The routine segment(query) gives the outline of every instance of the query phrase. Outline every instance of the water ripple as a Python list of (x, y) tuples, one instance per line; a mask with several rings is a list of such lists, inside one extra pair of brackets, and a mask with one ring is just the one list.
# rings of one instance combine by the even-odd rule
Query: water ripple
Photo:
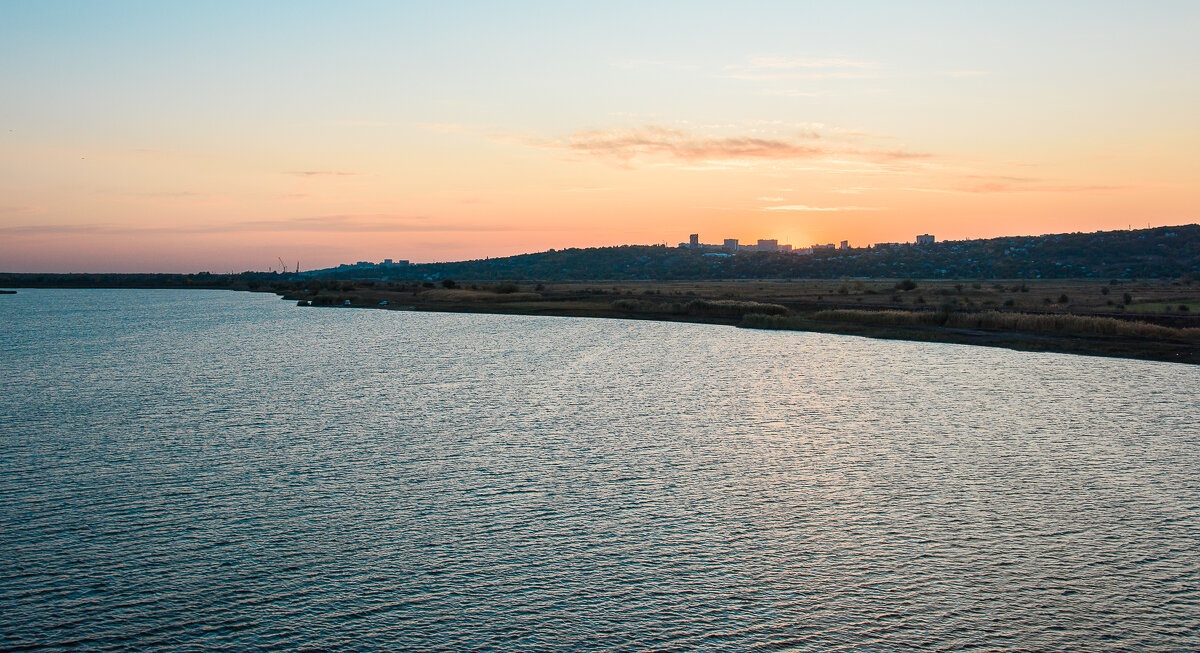
[(1009, 650), (1200, 650), (1200, 423), (1200, 367), (688, 324), (297, 308), (264, 295), (157, 291), (26, 291), (0, 303), (0, 649), (178, 650), (206, 649), (734, 651)]

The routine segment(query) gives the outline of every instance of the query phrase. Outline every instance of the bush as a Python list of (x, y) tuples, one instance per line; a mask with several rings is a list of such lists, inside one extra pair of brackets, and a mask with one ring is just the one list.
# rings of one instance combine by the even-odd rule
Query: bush
[(457, 287), (457, 283), (451, 279), (446, 279), (441, 282), (442, 286), (447, 289), (453, 289)]
[(632, 312), (659, 312), (662, 307), (659, 303), (644, 300), (632, 299), (618, 299), (610, 303), (611, 307), (617, 310)]
[(914, 289), (918, 286), (915, 281), (911, 279), (905, 279), (895, 284), (895, 289), (903, 291), (909, 291)]

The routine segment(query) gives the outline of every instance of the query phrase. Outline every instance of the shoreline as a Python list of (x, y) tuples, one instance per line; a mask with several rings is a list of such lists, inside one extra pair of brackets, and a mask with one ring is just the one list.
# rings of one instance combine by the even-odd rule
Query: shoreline
[[(542, 306), (521, 302), (438, 303), (420, 302), (385, 304), (374, 303), (328, 304), (324, 307), (450, 313), (627, 319), (725, 325), (739, 328), (824, 333), (883, 339), (970, 345), (1002, 348), (1018, 351), (1060, 353), (1200, 365), (1200, 344), (1167, 340), (1091, 334), (1054, 334), (1015, 330), (1002, 330), (920, 325), (883, 325), (846, 321), (818, 320), (802, 315), (788, 315), (789, 326), (763, 326), (747, 323), (746, 315), (688, 314), (648, 311), (625, 311), (584, 301), (572, 306), (567, 302), (547, 302)], [(285, 300), (305, 301), (289, 293), (277, 293)]]
[[(1162, 281), (1135, 283), (1085, 281), (921, 281), (917, 290), (901, 291), (895, 280), (786, 280), (752, 279), (715, 282), (631, 282), (535, 284), (463, 285), (353, 283), (341, 282), (286, 282), (257, 287), (197, 288), (271, 293), (288, 300), (314, 305), (391, 310), (628, 319), (727, 325), (742, 328), (803, 331), (886, 339), (996, 347), (1019, 351), (1050, 352), (1200, 365), (1200, 290), (1190, 282)], [(1068, 292), (1074, 298), (1068, 307), (1053, 305), (1052, 299)], [(1037, 328), (1003, 328), (1006, 322), (1029, 321)], [(942, 303), (936, 308), (926, 303), (925, 295)], [(15, 294), (13, 287), (38, 287), (11, 284), (4, 294)], [(1113, 309), (1112, 297), (1122, 297), (1122, 302)]]

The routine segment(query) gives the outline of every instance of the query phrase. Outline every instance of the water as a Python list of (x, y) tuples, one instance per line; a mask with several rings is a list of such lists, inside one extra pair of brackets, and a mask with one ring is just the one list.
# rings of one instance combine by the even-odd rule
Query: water
[(198, 291), (26, 290), (0, 298), (0, 648), (445, 650), (1200, 650), (1200, 422), (1200, 366), (652, 322), (299, 308), (268, 295)]

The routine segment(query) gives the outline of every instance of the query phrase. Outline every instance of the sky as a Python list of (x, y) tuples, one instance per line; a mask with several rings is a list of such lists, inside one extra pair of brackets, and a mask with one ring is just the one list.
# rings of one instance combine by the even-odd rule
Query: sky
[(799, 246), (848, 240), (852, 246), (907, 241), (924, 232), (943, 240), (1184, 224), (1200, 221), (1200, 2), (581, 2), (77, 2), (0, 0), (0, 272), (217, 272), (324, 267), (363, 260), (449, 261), (576, 247), (681, 242), (698, 232), (702, 242), (772, 238)]

